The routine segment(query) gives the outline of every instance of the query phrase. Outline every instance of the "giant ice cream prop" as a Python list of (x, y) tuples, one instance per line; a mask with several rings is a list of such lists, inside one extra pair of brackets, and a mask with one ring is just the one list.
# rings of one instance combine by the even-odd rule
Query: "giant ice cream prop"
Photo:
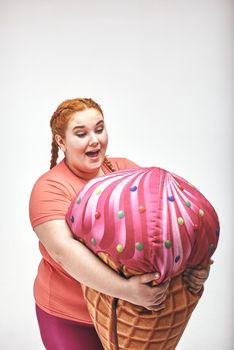
[(219, 223), (217, 215), (214, 209), (207, 199), (191, 184), (179, 176), (158, 167), (150, 167), (117, 171), (89, 181), (79, 193), (71, 205), (67, 214), (67, 221), (75, 237), (82, 242), (118, 273), (127, 278), (133, 275), (158, 271), (161, 276), (158, 283), (162, 282), (170, 278), (169, 294), (166, 300), (166, 308), (157, 312), (148, 310), (125, 301), (116, 299), (105, 295), (85, 286), (82, 286), (90, 314), (105, 350), (127, 349), (132, 350), (158, 350), (162, 349), (171, 350), (175, 348), (202, 293), (194, 295), (189, 291), (182, 277), (183, 271), (188, 267), (207, 266), (217, 246), (219, 234)]

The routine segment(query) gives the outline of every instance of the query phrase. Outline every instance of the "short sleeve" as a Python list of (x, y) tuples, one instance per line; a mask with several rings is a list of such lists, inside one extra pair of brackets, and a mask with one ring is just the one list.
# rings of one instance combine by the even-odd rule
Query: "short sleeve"
[(39, 224), (52, 220), (59, 219), (65, 219), (65, 216), (71, 202), (71, 197), (69, 193), (65, 187), (61, 183), (48, 179), (42, 177), (37, 181), (32, 190), (29, 203), (29, 215), (31, 223), (33, 228)]

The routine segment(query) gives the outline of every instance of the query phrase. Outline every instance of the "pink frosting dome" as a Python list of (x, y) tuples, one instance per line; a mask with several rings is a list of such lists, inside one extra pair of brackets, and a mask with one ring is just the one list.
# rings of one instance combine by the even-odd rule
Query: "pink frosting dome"
[(179, 176), (158, 167), (150, 167), (117, 171), (107, 175), (93, 179), (86, 184), (71, 204), (66, 217), (67, 222), (76, 238), (81, 239), (94, 253), (103, 252), (108, 253), (113, 259), (126, 266), (144, 272), (152, 272), (159, 271), (161, 275), (160, 282), (172, 276), (182, 269), (189, 266), (207, 265), (217, 246), (219, 235), (219, 222), (218, 217), (214, 209), (207, 199), (193, 186), (187, 181)]

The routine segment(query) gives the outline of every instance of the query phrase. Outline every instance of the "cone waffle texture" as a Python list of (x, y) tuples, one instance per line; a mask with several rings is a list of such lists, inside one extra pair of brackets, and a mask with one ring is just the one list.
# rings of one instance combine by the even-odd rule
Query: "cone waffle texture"
[[(189, 319), (200, 298), (202, 292), (198, 295), (194, 295), (188, 291), (187, 287), (182, 278), (182, 272), (179, 272), (176, 276), (172, 277), (169, 288), (169, 294), (165, 302), (166, 308), (158, 312), (148, 310), (142, 307), (134, 305), (126, 301), (116, 299), (96, 291), (86, 286), (82, 285), (83, 292), (85, 297), (90, 315), (105, 350), (171, 350), (175, 349), (181, 337)], [(100, 252), (99, 257), (116, 271), (122, 270), (126, 277), (137, 274), (137, 271), (129, 270), (119, 264), (114, 262), (113, 259), (106, 254)]]

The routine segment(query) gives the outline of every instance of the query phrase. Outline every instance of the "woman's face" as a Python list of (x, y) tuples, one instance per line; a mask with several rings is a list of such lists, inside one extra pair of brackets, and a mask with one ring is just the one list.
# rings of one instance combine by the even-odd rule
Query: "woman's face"
[(74, 113), (68, 123), (64, 139), (57, 135), (56, 134), (56, 139), (60, 147), (65, 154), (66, 163), (75, 174), (85, 179), (89, 179), (101, 174), (100, 168), (105, 156), (108, 141), (108, 137), (103, 117), (99, 111), (93, 108), (90, 108), (83, 111)]

